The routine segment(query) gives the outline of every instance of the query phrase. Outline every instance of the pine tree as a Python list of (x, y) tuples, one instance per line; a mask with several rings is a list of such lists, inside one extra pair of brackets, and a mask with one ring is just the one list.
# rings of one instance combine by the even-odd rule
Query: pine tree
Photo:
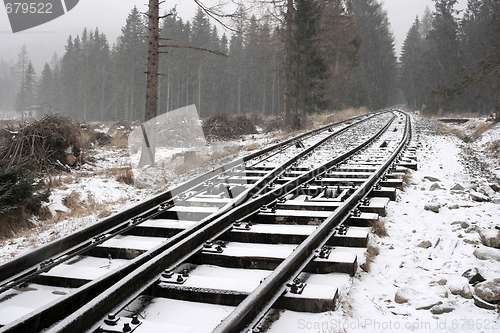
[(465, 110), (473, 109), (488, 113), (495, 109), (498, 117), (500, 106), (500, 41), (498, 37), (500, 32), (500, 5), (497, 1), (487, 0), (470, 0), (461, 23), (459, 36), (461, 53), (464, 67), (462, 74), (461, 81), (456, 83), (454, 88), (448, 92), (458, 99), (458, 104)]
[(293, 35), (293, 45), (296, 51), (293, 53), (294, 63), (294, 86), (293, 93), (297, 97), (296, 101), (297, 105), (297, 115), (300, 120), (299, 128), (305, 128), (307, 120), (307, 115), (316, 112), (326, 109), (327, 103), (325, 99), (325, 82), (327, 78), (327, 66), (319, 51), (319, 33), (320, 11), (319, 2), (314, 0), (297, 0), (294, 18), (295, 27)]
[(350, 78), (345, 87), (346, 105), (355, 106), (365, 106), (371, 109), (377, 110), (388, 106), (392, 104), (395, 97), (397, 73), (397, 61), (395, 56), (394, 41), (386, 13), (378, 2), (374, 0), (352, 0), (352, 6), (353, 14), (356, 20), (356, 29), (358, 34), (359, 52), (356, 60), (357, 63)]
[(425, 50), (424, 40), (422, 34), (422, 26), (417, 16), (414, 23), (408, 32), (405, 40), (403, 44), (401, 58), (400, 57), (401, 66), (400, 87), (404, 94), (407, 104), (412, 106), (415, 109), (420, 109), (422, 105), (422, 92), (421, 88), (423, 83), (422, 68), (424, 65), (424, 48)]
[(26, 78), (27, 80), (27, 74), (28, 66), (30, 62), (26, 45), (23, 45), (18, 56), (18, 60), (16, 66), (17, 71), (20, 84), (17, 95), (15, 105), (15, 110), (19, 112), (23, 111), (28, 105), (26, 93), (27, 85)]
[(146, 34), (146, 26), (137, 7), (134, 7), (128, 16), (125, 25), (122, 29), (122, 33), (119, 38), (114, 54), (113, 75), (114, 86), (115, 114), (114, 118), (117, 119), (123, 118), (129, 120), (142, 120), (145, 100), (146, 82), (146, 65), (147, 43), (144, 37)]
[(429, 112), (435, 112), (449, 108), (450, 96), (442, 93), (442, 89), (453, 85), (458, 79), (458, 70), (461, 66), (459, 54), (458, 33), (458, 22), (455, 16), (457, 13), (454, 7), (458, 0), (434, 0), (436, 3), (436, 7), (433, 17), (431, 29), (427, 37), (429, 47), (424, 69), (426, 74), (424, 86), (426, 90), (424, 94), (425, 103)]
[(28, 64), (24, 73), (24, 77), (21, 81), (22, 83), (19, 89), (16, 99), (16, 111), (22, 111), (26, 109), (31, 106), (33, 106), (36, 100), (36, 88), (37, 90), (36, 74), (31, 62), (31, 60)]
[(54, 79), (53, 72), (49, 64), (45, 62), (44, 68), (41, 73), (40, 81), (38, 89), (37, 100), (39, 105), (43, 105), (48, 104), (50, 110), (56, 104), (54, 98), (55, 84)]
[(0, 111), (6, 111), (10, 112), (14, 109), (16, 97), (16, 93), (18, 88), (18, 78), (16, 75), (15, 65), (14, 67), (2, 59), (0, 59)]

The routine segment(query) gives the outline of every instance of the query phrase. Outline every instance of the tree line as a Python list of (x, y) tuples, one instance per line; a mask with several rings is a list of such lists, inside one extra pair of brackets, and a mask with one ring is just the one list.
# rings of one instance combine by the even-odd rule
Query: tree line
[(435, 0), (435, 12), (427, 10), (421, 18), (417, 17), (408, 33), (402, 49), (400, 84), (409, 105), (417, 109), (423, 109), (427, 113), (433, 114), (439, 112), (471, 112), (488, 113), (500, 107), (500, 3), (496, 0), (470, 0), (461, 18), (455, 7), (457, 0)]
[[(450, 110), (489, 110), (499, 100), (498, 57), (498, 3), (493, 0), (471, 0), (461, 20), (454, 8), (457, 0), (435, 0), (435, 11), (425, 13), (422, 19), (417, 18), (407, 35), (399, 62), (394, 49), (394, 41), (387, 15), (380, 2), (375, 0), (280, 0), (282, 21), (247, 15), (242, 7), (235, 32), (221, 33), (201, 8), (191, 20), (184, 21), (173, 8), (161, 21), (161, 36), (160, 74), (158, 88), (158, 114), (195, 103), (202, 119), (220, 113), (236, 114), (257, 113), (264, 115), (286, 115), (291, 127), (303, 127), (308, 113), (362, 106), (375, 110), (405, 102), (418, 109), (425, 105), (427, 111)], [(144, 120), (147, 50), (147, 22), (135, 6), (129, 14), (116, 43), (110, 46), (105, 35), (98, 30), (84, 29), (81, 35), (68, 38), (63, 56), (53, 58), (38, 75), (29, 60), (27, 48), (23, 47), (14, 66), (0, 60), (0, 109), (14, 108), (21, 111), (33, 105), (50, 105), (51, 111), (62, 113), (81, 120)]]

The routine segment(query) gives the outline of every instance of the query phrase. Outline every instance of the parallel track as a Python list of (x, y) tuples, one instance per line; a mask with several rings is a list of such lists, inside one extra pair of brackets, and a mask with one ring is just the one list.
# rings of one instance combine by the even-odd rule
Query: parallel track
[[(2, 298), (17, 297), (13, 289), (36, 283), (60, 287), (71, 286), (68, 294), (2, 327), (0, 332), (38, 332), (46, 327), (51, 332), (77, 332), (92, 328), (107, 332), (122, 332), (124, 328), (113, 325), (109, 318), (102, 324), (101, 319), (107, 312), (118, 312), (137, 298), (154, 295), (158, 290), (169, 290), (171, 270), (175, 277), (183, 271), (187, 275), (186, 264), (194, 260), (200, 267), (204, 265), (200, 255), (206, 252), (216, 256), (227, 241), (212, 245), (213, 240), (222, 240), (246, 223), (266, 216), (266, 209), (276, 213), (277, 206), (292, 207), (297, 197), (307, 195), (318, 204), (308, 202), (305, 209), (317, 209), (326, 202), (336, 202), (320, 224), (310, 235), (304, 236), (292, 254), (269, 268), (274, 269), (252, 293), (243, 293), (244, 299), (224, 321), (213, 330), (217, 332), (237, 332), (247, 327), (255, 327), (270, 308), (278, 304), (287, 287), (319, 254), (314, 250), (323, 248), (346, 224), (361, 200), (374, 192), (385, 193), (382, 189), (371, 191), (400, 155), (411, 139), (409, 118), (401, 113), (384, 113), (359, 122), (376, 124), (376, 119), (385, 119), (375, 134), (365, 138), (359, 133), (353, 143), (346, 142), (337, 152), (330, 142), (337, 139), (340, 146), (359, 123), (332, 128), (328, 126), (314, 132), (322, 137), (314, 144), (308, 144), (293, 157), (281, 163), (272, 152), (299, 142), (297, 137), (283, 144), (274, 146), (245, 159), (242, 164), (232, 163), (182, 186), (120, 215), (113, 223), (108, 221), (99, 227), (102, 235), (76, 245), (64, 246), (66, 250), (38, 269), (21, 268), (4, 284)], [(381, 146), (392, 146), (390, 153), (385, 149), (388, 158), (380, 162), (368, 178), (361, 180), (334, 180), (334, 169), (377, 143)], [(108, 274), (92, 279), (85, 279), (56, 274), (81, 260), (88, 260), (88, 255), (99, 258), (109, 257), (109, 266), (118, 266)], [(157, 245), (144, 250), (131, 246), (109, 246), (110, 243), (126, 243), (126, 238), (155, 237)], [(122, 318), (120, 324), (124, 322), (135, 330), (146, 332), (146, 322)], [(388, 128), (398, 131), (397, 121), (400, 121), (398, 144), (391, 143), (391, 139), (386, 139)], [(322, 157), (311, 164), (304, 161), (318, 155)], [(114, 261), (128, 259), (127, 264), (116, 265)], [(31, 258), (25, 258), (26, 266), (32, 265)], [(176, 292), (181, 294), (187, 292), (180, 287)], [(177, 220), (177, 225), (173, 227), (172, 220)], [(158, 277), (163, 273), (160, 283)], [(1, 266), (0, 273), (5, 274)]]

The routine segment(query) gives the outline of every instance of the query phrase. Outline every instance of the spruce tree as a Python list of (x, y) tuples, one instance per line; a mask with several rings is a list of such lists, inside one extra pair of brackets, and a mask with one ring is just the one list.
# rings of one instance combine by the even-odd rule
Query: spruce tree
[(422, 93), (421, 88), (423, 80), (422, 73), (422, 68), (424, 65), (423, 59), (424, 55), (424, 40), (422, 36), (422, 27), (420, 21), (417, 16), (414, 23), (408, 32), (405, 40), (403, 44), (400, 60), (401, 64), (401, 72), (399, 85), (403, 92), (407, 103), (409, 105), (415, 109), (421, 109), (422, 105)]

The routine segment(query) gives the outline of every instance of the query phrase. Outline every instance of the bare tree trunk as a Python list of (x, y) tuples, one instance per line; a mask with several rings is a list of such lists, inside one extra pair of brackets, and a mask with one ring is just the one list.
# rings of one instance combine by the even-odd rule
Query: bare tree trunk
[(150, 121), (156, 117), (157, 113), (158, 70), (159, 64), (159, 0), (149, 0), (149, 13), (148, 11), (149, 23), (148, 28), (149, 32), (148, 37), (148, 53), (147, 76), (146, 101), (145, 104), (145, 125), (143, 128), (144, 139), (139, 166), (149, 165), (154, 166), (155, 160), (155, 136), (156, 134), (155, 121)]
[(170, 93), (171, 87), (170, 88), (171, 84), (171, 56), (169, 55), (168, 63), (167, 76), (167, 83), (166, 102), (166, 112), (170, 111), (171, 110), (170, 105), (171, 104), (170, 99), (171, 99), (170, 97), (171, 91)]
[(287, 0), (287, 10), (285, 14), (285, 26), (286, 24), (285, 33), (285, 65), (284, 72), (285, 76), (284, 99), (283, 103), (284, 115), (285, 127), (291, 128), (292, 117), (291, 116), (291, 109), (292, 105), (291, 101), (292, 69), (293, 66), (291, 54), (292, 51), (291, 48), (293, 30), (293, 0)]

